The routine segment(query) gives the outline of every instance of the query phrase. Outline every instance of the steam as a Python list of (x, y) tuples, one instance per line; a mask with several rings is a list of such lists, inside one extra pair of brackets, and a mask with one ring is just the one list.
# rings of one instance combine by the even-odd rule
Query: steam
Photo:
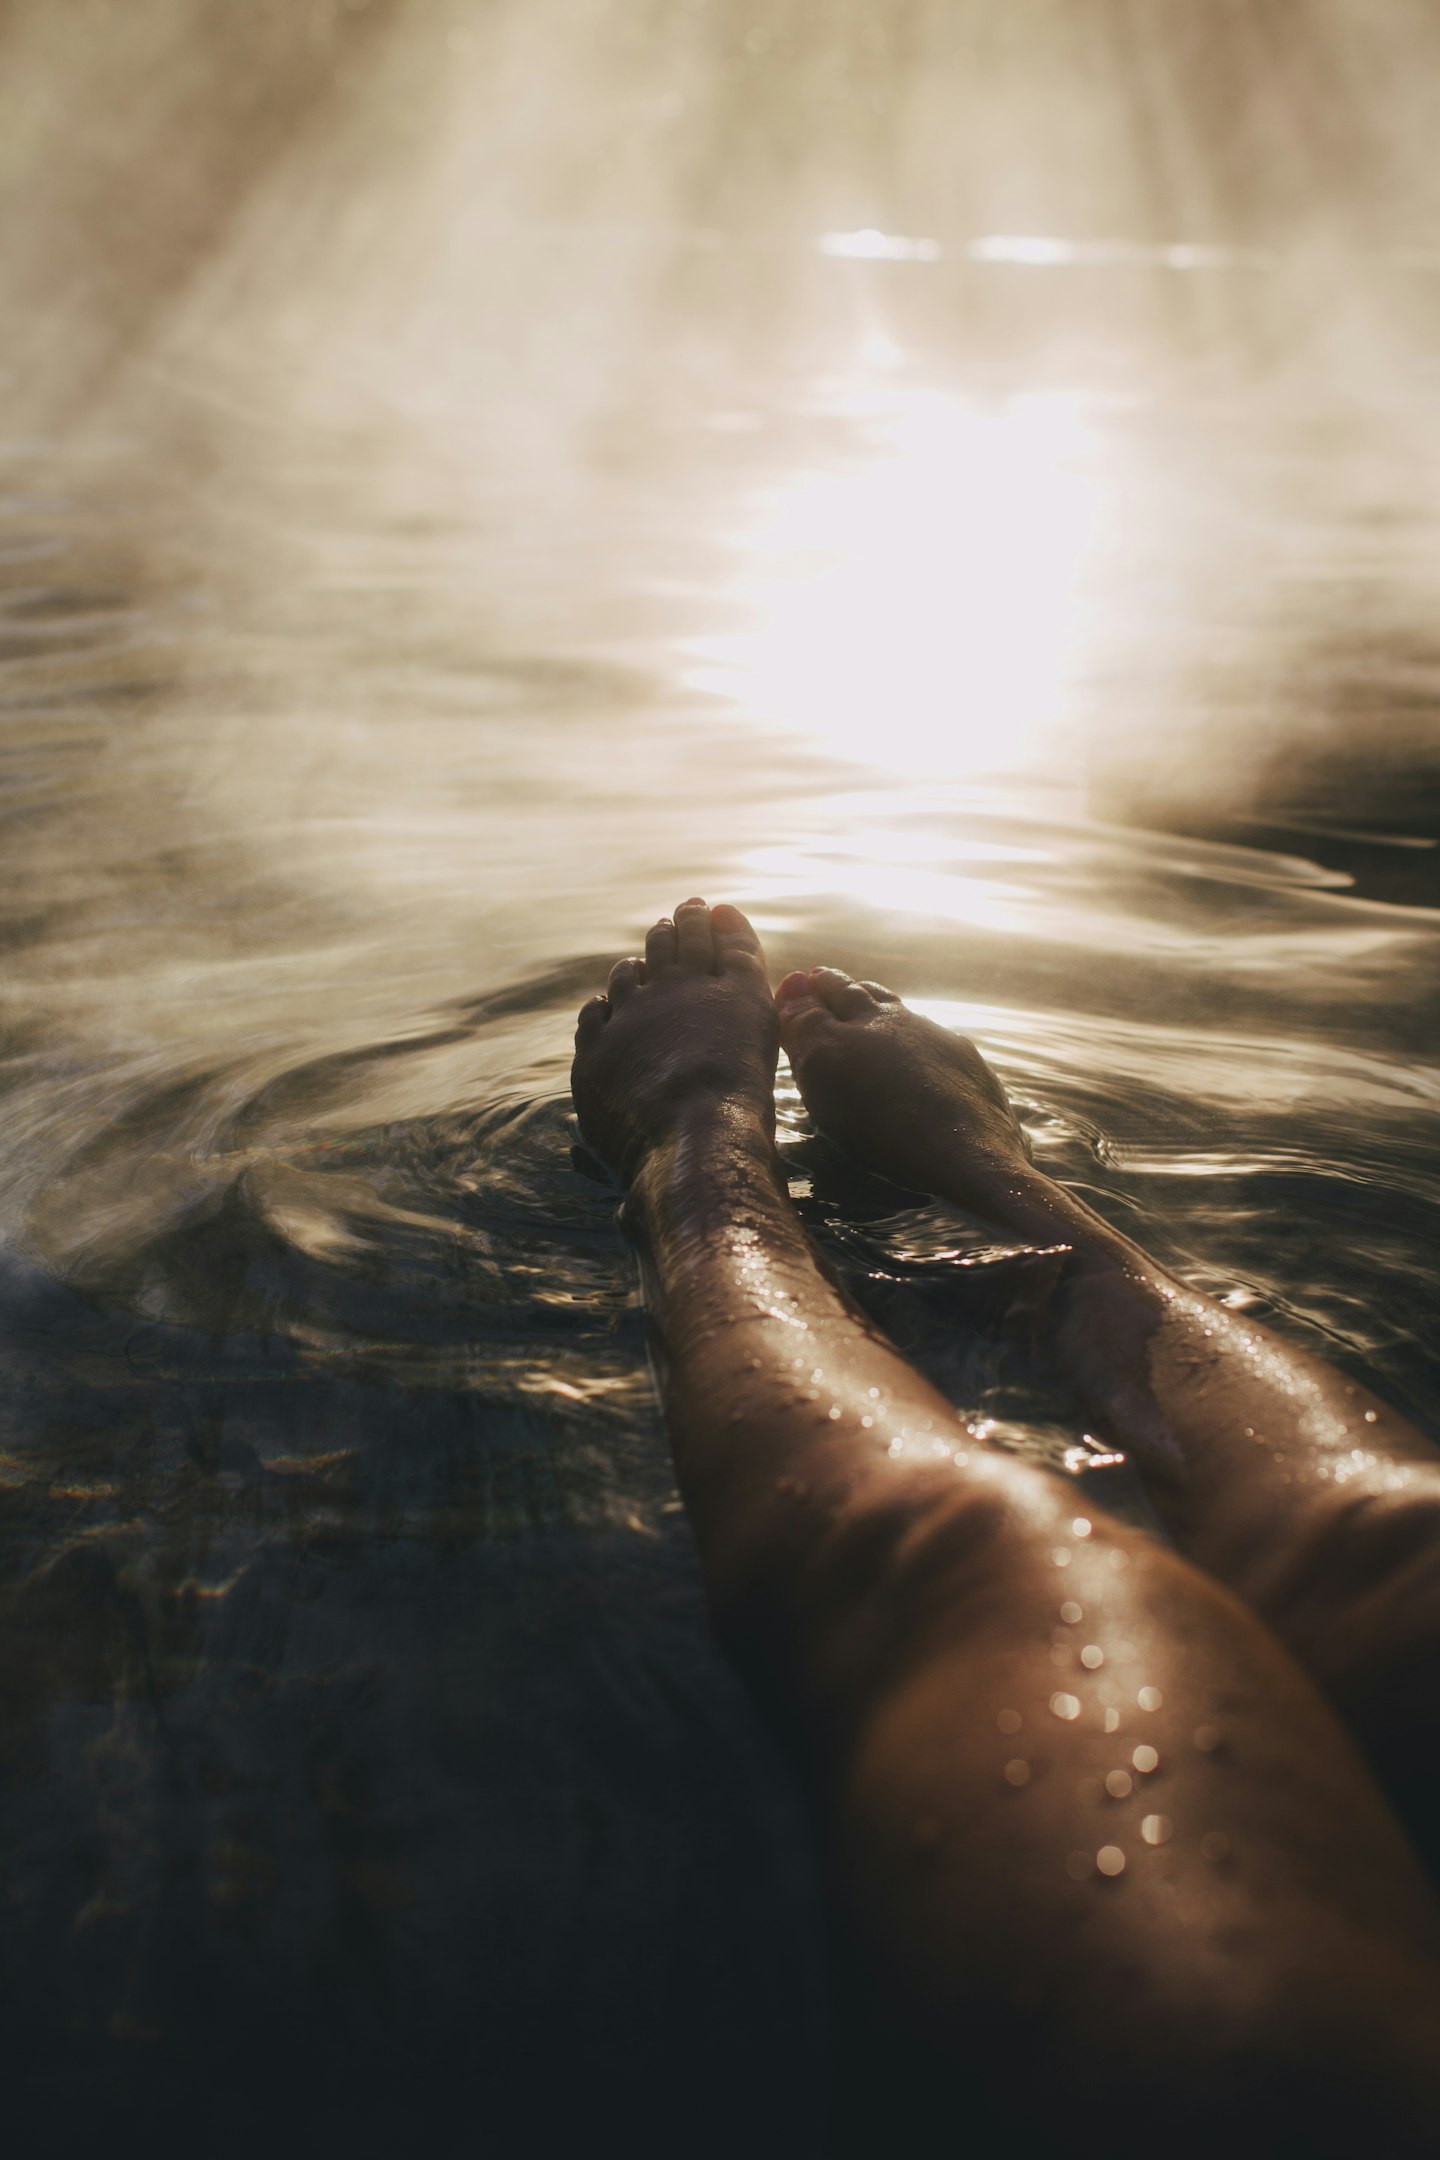
[[(8, 330), (4, 395), (11, 442), (140, 441), (231, 610), (283, 622), (300, 592), (346, 581), (361, 532), (448, 535), (413, 552), (417, 636), (446, 643), (445, 594), (484, 587), (496, 635), (544, 627), (515, 575), (503, 594), (479, 576), (502, 529), (512, 565), (553, 557), (620, 514), (643, 526), (696, 484), (677, 442), (735, 421), (735, 473), (698, 485), (694, 518), (730, 562), (708, 567), (746, 621), (705, 628), (676, 665), (692, 688), (696, 650), (731, 669), (704, 679), (766, 725), (825, 737), (821, 697), (853, 685), (838, 751), (853, 755), (886, 675), (886, 624), (872, 617), (861, 677), (835, 652), (808, 684), (805, 655), (876, 578), (910, 658), (891, 674), (915, 709), (941, 692), (967, 703), (971, 760), (1010, 708), (1046, 756), (1069, 727), (1090, 770), (1152, 759), (1191, 774), (1254, 772), (1276, 729), (1207, 716), (1196, 683), (1217, 665), (1218, 622), (1254, 698), (1265, 690), (1246, 649), (1247, 579), (1271, 590), (1276, 555), (1378, 503), (1418, 519), (1433, 469), (1425, 360), (1440, 292), (1440, 182), (1428, 102), (1440, 30), (1424, 0), (1146, 6), (1122, 0), (332, 0), (12, 0), (0, 10), (0, 288)], [(960, 534), (992, 645), (984, 674), (946, 666), (933, 549)], [(1320, 496), (1293, 513), (1290, 473), (1262, 472), (1266, 431), (1303, 413), (1332, 431)], [(786, 614), (783, 544), (818, 504), (855, 554)], [(742, 436), (762, 410), (803, 415), (794, 485), (746, 490)], [(1047, 573), (1028, 612), (1013, 504), (972, 493), (1023, 472)], [(857, 428), (856, 494), (843, 456), (818, 479), (813, 423), (819, 410)], [(935, 711), (907, 739), (904, 770), (932, 766), (954, 734)], [(1162, 398), (1200, 448), (1114, 421)], [(923, 635), (901, 559), (907, 547), (937, 588)], [(1201, 471), (1218, 444), (1250, 460), (1228, 493)], [(1039, 672), (1023, 624), (1048, 607)], [(945, 454), (929, 500), (927, 425)], [(735, 655), (769, 655), (749, 691)], [(1289, 665), (1268, 616), (1265, 666)], [(999, 569), (986, 527), (1009, 534)], [(1192, 699), (1175, 697), (1177, 650)]]

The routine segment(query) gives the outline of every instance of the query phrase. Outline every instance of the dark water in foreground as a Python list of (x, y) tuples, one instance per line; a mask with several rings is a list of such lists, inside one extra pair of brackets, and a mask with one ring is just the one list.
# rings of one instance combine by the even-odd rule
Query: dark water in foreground
[[(46, 2145), (117, 2132), (141, 2147), (547, 2152), (573, 2136), (604, 2150), (811, 2152), (826, 2032), (819, 1912), (796, 1792), (707, 1635), (612, 1196), (574, 1159), (565, 1084), (572, 1011), (653, 917), (692, 890), (752, 908), (777, 968), (829, 958), (887, 980), (978, 1037), (1022, 1102), (1042, 1158), (1183, 1272), (1348, 1362), (1436, 1428), (1438, 926), (1433, 461), (1377, 411), (1207, 378), (1082, 391), (1052, 374), (1000, 389), (876, 353), (850, 366), (616, 423), (578, 464), (426, 418), (431, 457), (402, 431), (284, 434), (192, 382), (103, 432), (0, 449), (4, 1110), (0, 1969), (8, 2056)], [(861, 1295), (961, 1403), (1058, 1465), (1086, 1443), (1002, 1325), (1021, 1262), (988, 1258), (973, 1225), (846, 1174), (785, 1097), (786, 1142), (802, 1207)]]

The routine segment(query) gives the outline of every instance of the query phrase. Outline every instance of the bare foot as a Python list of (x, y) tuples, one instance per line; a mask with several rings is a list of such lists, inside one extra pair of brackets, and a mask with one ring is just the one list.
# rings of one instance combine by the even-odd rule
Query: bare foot
[(875, 983), (856, 982), (839, 970), (823, 967), (787, 976), (776, 992), (783, 1042), (806, 1106), (825, 1135), (893, 1182), (922, 1191), (939, 1192), (992, 1216), (1007, 1216), (1017, 1183), (1028, 1185), (1039, 1177), (1028, 1161), (1023, 1133), (1002, 1087), (972, 1043), (906, 1008), (893, 992)]
[(688, 1111), (728, 1110), (774, 1134), (773, 1088), (780, 1032), (760, 941), (740, 910), (692, 898), (654, 926), (647, 936), (645, 957), (620, 960), (612, 970), (606, 995), (590, 1000), (579, 1013), (571, 1088), (582, 1134), (590, 1147), (629, 1182), (650, 1148), (671, 1136)]

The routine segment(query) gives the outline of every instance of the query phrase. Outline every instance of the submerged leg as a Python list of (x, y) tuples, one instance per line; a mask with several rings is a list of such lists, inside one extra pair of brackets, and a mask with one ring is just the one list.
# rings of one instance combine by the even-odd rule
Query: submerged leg
[(842, 1922), (873, 2013), (866, 2045), (888, 2032), (896, 2125), (913, 2128), (923, 2094), (989, 2151), (1073, 2150), (1119, 2101), (1170, 2154), (1197, 2153), (1243, 2128), (1254, 2152), (1340, 2154), (1365, 2127), (1393, 2152), (1422, 2152), (1437, 2091), (1426, 2040), (1438, 2015), (1434, 1912), (1403, 1839), (1335, 1718), (1284, 1651), (1242, 1606), (1176, 1557), (1077, 1503), (1063, 1483), (971, 1442), (956, 1414), (849, 1303), (819, 1264), (787, 1197), (772, 1141), (775, 1020), (758, 943), (737, 912), (688, 903), (637, 979), (581, 1024), (573, 1085), (582, 1131), (628, 1180), (627, 1220), (642, 1254), (675, 1454), (719, 1631), (794, 1751), (812, 1795)]
[(1255, 1322), (1186, 1288), (1027, 1160), (1019, 1127), (998, 1083), (972, 1046), (907, 1009), (887, 990), (823, 968), (787, 979), (777, 994), (786, 1046), (804, 1099), (822, 1127), (881, 1173), (967, 1206), (1011, 1235), (1072, 1248), (1054, 1308), (1054, 1352), (1106, 1432), (1138, 1461), (1164, 1521), (1186, 1555), (1232, 1588), (1272, 1626), (1343, 1711), (1417, 1835), (1433, 1846), (1440, 1810), (1440, 1456), (1405, 1420), (1361, 1386)]

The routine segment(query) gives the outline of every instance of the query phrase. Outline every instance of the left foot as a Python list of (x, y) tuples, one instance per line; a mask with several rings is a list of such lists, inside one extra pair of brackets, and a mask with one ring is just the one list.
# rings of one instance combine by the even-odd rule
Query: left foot
[(839, 969), (823, 967), (785, 977), (775, 994), (784, 1044), (804, 1103), (823, 1132), (873, 1170), (901, 1186), (943, 1194), (994, 1219), (1039, 1181), (1027, 1158), (1023, 1131), (1002, 1087), (973, 1044), (909, 1009), (884, 985), (853, 981)]
[(652, 1148), (673, 1136), (688, 1114), (730, 1111), (773, 1136), (773, 1091), (780, 1033), (759, 938), (739, 909), (692, 899), (655, 925), (647, 936), (645, 957), (621, 960), (612, 970), (606, 995), (590, 1000), (579, 1014), (571, 1086), (580, 1128), (586, 1143), (629, 1183)]

